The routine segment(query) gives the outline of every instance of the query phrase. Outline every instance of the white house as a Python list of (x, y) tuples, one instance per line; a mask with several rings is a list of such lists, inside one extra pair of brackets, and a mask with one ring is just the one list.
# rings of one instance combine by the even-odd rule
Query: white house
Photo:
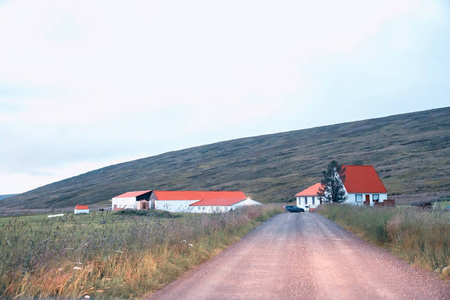
[(387, 191), (373, 166), (369, 165), (357, 166), (359, 165), (345, 165), (345, 177), (344, 186), (347, 197), (346, 203), (359, 205), (363, 204), (373, 206), (375, 202), (381, 203), (388, 199), (387, 195)]
[(323, 203), (322, 202), (318, 197), (317, 194), (319, 190), (320, 187), (322, 186), (321, 183), (317, 183), (312, 186), (296, 194), (296, 205), (301, 208), (302, 208), (306, 211), (314, 211), (317, 206)]
[(151, 204), (151, 208), (173, 212), (213, 213), (216, 212), (226, 212), (239, 207), (251, 205), (260, 205), (262, 204), (249, 198), (241, 191), (153, 191), (153, 192), (150, 198)]
[[(373, 166), (369, 165), (360, 166), (354, 165), (345, 165), (345, 173), (344, 188), (347, 198), (345, 202), (350, 204), (361, 205), (363, 204), (373, 206), (379, 203), (383, 203), (388, 199), (387, 195), (387, 191)], [(305, 209), (305, 211), (313, 211), (318, 205), (322, 204), (322, 202), (317, 195), (322, 183), (317, 183), (312, 186), (296, 194), (296, 203), (298, 207)], [(394, 200), (390, 200), (385, 203)]]
[(125, 193), (112, 198), (112, 210), (132, 209), (137, 210), (149, 210), (149, 200), (153, 190), (147, 190), (145, 191), (134, 191)]
[(74, 214), (89, 214), (89, 206), (87, 205), (76, 205), (75, 209), (74, 210)]

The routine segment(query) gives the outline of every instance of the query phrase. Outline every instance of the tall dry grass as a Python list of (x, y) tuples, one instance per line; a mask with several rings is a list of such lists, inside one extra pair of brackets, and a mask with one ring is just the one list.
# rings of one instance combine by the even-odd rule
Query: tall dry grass
[(442, 269), (450, 264), (450, 216), (449, 212), (418, 209), (408, 207), (399, 209), (378, 207), (368, 207), (348, 205), (341, 205), (327, 204), (320, 207), (317, 211), (327, 217), (348, 229), (358, 233), (373, 243), (387, 247), (395, 254), (413, 264), (428, 270)]
[(255, 206), (223, 214), (176, 214), (152, 212), (145, 213), (127, 212), (118, 214), (111, 212), (99, 212), (84, 216), (72, 215), (50, 220), (45, 216), (36, 216), (5, 218), (0, 218), (0, 298), (79, 298), (87, 295), (98, 298), (134, 298), (157, 289), (172, 281), (194, 266), (210, 258), (238, 239), (261, 222), (282, 211), (280, 208), (271, 206)]

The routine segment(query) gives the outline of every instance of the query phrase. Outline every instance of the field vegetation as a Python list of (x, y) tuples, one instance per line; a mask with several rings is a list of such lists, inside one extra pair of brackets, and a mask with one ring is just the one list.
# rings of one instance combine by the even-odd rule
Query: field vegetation
[(417, 266), (432, 271), (437, 270), (442, 271), (443, 268), (450, 265), (450, 213), (440, 210), (432, 210), (409, 207), (391, 208), (357, 206), (341, 204), (328, 204), (321, 205), (317, 211), (347, 229), (356, 233), (371, 242), (387, 248), (396, 255)]
[(134, 298), (153, 291), (172, 281), (194, 266), (214, 256), (227, 246), (235, 242), (250, 230), (275, 214), (282, 212), (281, 206), (266, 205), (245, 208), (222, 214), (176, 214), (159, 211), (145, 211), (97, 212), (86, 215), (66, 215), (62, 217), (50, 218), (45, 215), (41, 215), (0, 218), (0, 298), (79, 298), (88, 295), (95, 298)]

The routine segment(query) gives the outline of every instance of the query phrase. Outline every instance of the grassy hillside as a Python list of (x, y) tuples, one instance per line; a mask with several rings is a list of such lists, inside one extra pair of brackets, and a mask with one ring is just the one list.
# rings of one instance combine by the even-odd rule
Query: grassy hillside
[(432, 110), (309, 129), (241, 139), (217, 143), (163, 154), (107, 167), (45, 186), (2, 201), (5, 208), (55, 208), (68, 207), (77, 204), (93, 204), (107, 200), (126, 191), (151, 189), (170, 190), (241, 190), (256, 200), (264, 202), (284, 202), (293, 200), (295, 193), (320, 181), (322, 171), (332, 159), (345, 164), (373, 164), (391, 196), (402, 202), (406, 202), (421, 199), (431, 199), (450, 194), (450, 107)]

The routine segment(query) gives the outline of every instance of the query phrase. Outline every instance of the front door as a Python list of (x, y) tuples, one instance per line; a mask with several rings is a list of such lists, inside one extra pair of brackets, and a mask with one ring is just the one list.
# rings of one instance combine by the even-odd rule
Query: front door
[(365, 195), (365, 200), (364, 204), (370, 206), (370, 195)]

